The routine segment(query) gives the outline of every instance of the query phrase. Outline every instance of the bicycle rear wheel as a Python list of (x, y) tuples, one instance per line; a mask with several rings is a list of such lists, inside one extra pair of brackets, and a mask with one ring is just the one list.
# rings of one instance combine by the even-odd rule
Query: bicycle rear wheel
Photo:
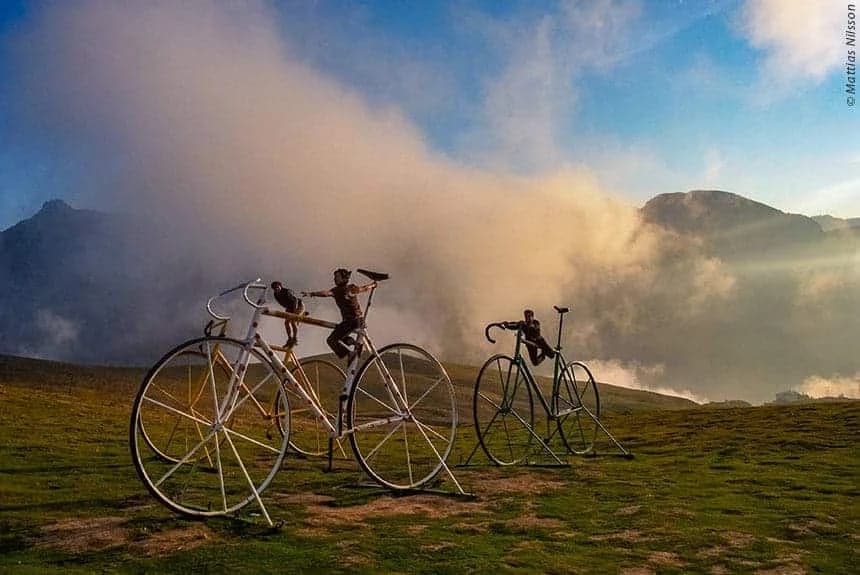
[(553, 395), (553, 409), (558, 416), (557, 421), (559, 432), (563, 443), (570, 453), (582, 455), (592, 452), (598, 429), (597, 421), (600, 414), (600, 404), (598, 387), (589, 369), (582, 362), (571, 362), (566, 365), (556, 384)]
[(505, 466), (521, 463), (527, 458), (532, 448), (534, 420), (534, 410), (532, 392), (521, 366), (510, 357), (499, 354), (488, 359), (482, 367), (475, 384), (473, 403), (474, 422), (479, 443), (489, 459), (498, 465)]
[(246, 350), (242, 342), (224, 337), (204, 337), (183, 343), (169, 352), (153, 366), (144, 378), (133, 405), (130, 429), (130, 446), (136, 471), (152, 495), (171, 510), (192, 517), (216, 516), (234, 512), (256, 499), (269, 484), (282, 463), (290, 435), (278, 432), (277, 420), (289, 420), (289, 402), (272, 365), (255, 349)]
[(357, 460), (364, 471), (379, 484), (397, 490), (421, 487), (434, 479), (442, 469), (453, 447), (457, 422), (456, 399), (453, 386), (444, 368), (430, 353), (415, 345), (400, 343), (383, 347), (360, 367), (348, 400), (347, 411), (351, 445)]

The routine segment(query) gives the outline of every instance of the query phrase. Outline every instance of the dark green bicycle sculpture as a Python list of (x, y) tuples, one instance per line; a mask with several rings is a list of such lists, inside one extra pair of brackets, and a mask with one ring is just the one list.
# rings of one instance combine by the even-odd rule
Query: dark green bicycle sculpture
[[(583, 455), (592, 452), (599, 425), (600, 405), (599, 392), (593, 376), (586, 365), (577, 361), (567, 362), (562, 352), (561, 337), (564, 314), (568, 312), (568, 308), (553, 306), (559, 315), (558, 339), (555, 349), (551, 395), (548, 402), (522, 353), (523, 346), (535, 344), (525, 340), (522, 327), (513, 322), (497, 322), (486, 325), (485, 336), (492, 343), (496, 343), (489, 334), (492, 328), (516, 331), (516, 342), (513, 356), (497, 354), (489, 358), (481, 368), (474, 387), (473, 408), (475, 427), (479, 443), (489, 459), (498, 465), (515, 465), (525, 461), (534, 448), (534, 442), (538, 442), (554, 456), (549, 446), (557, 435), (569, 453)], [(547, 416), (547, 433), (542, 437), (534, 430), (534, 399), (535, 395)]]

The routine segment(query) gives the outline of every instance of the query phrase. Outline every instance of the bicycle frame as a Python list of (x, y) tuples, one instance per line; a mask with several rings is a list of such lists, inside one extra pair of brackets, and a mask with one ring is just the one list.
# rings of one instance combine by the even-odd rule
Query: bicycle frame
[[(348, 367), (347, 376), (339, 398), (339, 406), (337, 422), (333, 424), (320, 406), (320, 401), (312, 391), (306, 390), (287, 368), (283, 361), (277, 356), (273, 347), (263, 339), (258, 330), (262, 316), (276, 317), (287, 320), (332, 329), (336, 327), (335, 323), (308, 316), (273, 310), (263, 306), (266, 291), (256, 304), (252, 304), (255, 309), (246, 337), (241, 341), (245, 342), (246, 348), (242, 358), (238, 361), (240, 373), (244, 372), (250, 359), (250, 349), (255, 346), (260, 347), (274, 366), (282, 385), (291, 385), (310, 406), (316, 416), (325, 422), (330, 439), (340, 439), (355, 432), (400, 421), (406, 418), (405, 411), (407, 403), (397, 387), (389, 384), (392, 379), (391, 374), (382, 362), (375, 363), (384, 371), (383, 376), (389, 398), (398, 410), (404, 411), (396, 417), (385, 418), (348, 429), (343, 429), (343, 407), (345, 400), (350, 394), (357, 381), (359, 358), (355, 358)], [(379, 357), (377, 349), (367, 333), (366, 328), (358, 328), (355, 332), (359, 344), (367, 346), (371, 357)], [(234, 381), (238, 374), (231, 374), (230, 389), (238, 393), (239, 386)], [(278, 351), (288, 351), (287, 358), (292, 353), (291, 349), (278, 346)], [(372, 300), (372, 290), (367, 305), (368, 309)], [(225, 399), (224, 405), (230, 402)], [(260, 286), (267, 291), (267, 287)]]

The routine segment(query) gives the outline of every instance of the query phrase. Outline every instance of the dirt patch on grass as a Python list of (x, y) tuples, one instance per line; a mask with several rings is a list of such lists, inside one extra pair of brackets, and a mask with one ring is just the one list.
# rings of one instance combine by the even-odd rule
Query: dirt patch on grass
[(557, 519), (551, 518), (542, 518), (537, 516), (534, 512), (530, 510), (516, 518), (506, 521), (505, 526), (513, 532), (526, 532), (536, 530), (553, 530), (557, 531), (566, 527), (565, 523)]
[(64, 519), (42, 528), (42, 536), (36, 541), (36, 545), (52, 547), (75, 554), (93, 551), (99, 551), (125, 545), (130, 535), (130, 530), (122, 526), (126, 519), (121, 517), (97, 517), (95, 518), (74, 518)]
[(779, 557), (774, 562), (770, 562), (771, 566), (766, 568), (757, 570), (756, 575), (802, 575), (808, 573), (802, 565), (803, 556), (809, 552), (803, 550), (799, 550), (795, 552), (790, 552)]
[(335, 544), (336, 548), (341, 552), (339, 555), (339, 562), (346, 567), (364, 567), (374, 564), (373, 557), (368, 555), (366, 551), (359, 548), (359, 544), (355, 541), (347, 540), (342, 540)]
[(789, 524), (788, 528), (792, 535), (796, 537), (815, 536), (828, 533), (833, 531), (834, 527), (833, 523), (827, 523), (813, 519), (805, 522)]
[(308, 506), (309, 505), (326, 505), (335, 500), (332, 497), (314, 493), (306, 493), (297, 493), (286, 495), (279, 495), (277, 499), (286, 503), (290, 503)]
[(140, 532), (128, 526), (126, 517), (98, 517), (96, 518), (71, 518), (62, 520), (44, 527), (35, 545), (50, 547), (74, 554), (103, 551), (108, 549), (126, 547), (138, 554), (149, 556), (159, 556), (198, 547), (214, 539), (216, 535), (204, 524), (194, 524), (183, 527), (156, 532), (142, 536)]
[(629, 529), (620, 532), (605, 534), (591, 536), (589, 539), (593, 541), (621, 541), (631, 543), (652, 541), (653, 537), (643, 535), (641, 531)]
[(642, 506), (640, 505), (628, 505), (620, 508), (615, 511), (614, 515), (619, 516), (629, 516), (633, 515), (637, 513), (641, 510)]
[(722, 537), (730, 547), (737, 548), (745, 547), (751, 544), (755, 541), (755, 537), (752, 535), (747, 533), (734, 531), (730, 531), (721, 534)]
[(687, 564), (674, 553), (665, 551), (655, 551), (650, 554), (648, 558), (649, 562), (656, 565), (661, 566), (681, 567)]
[(690, 519), (695, 517), (695, 513), (692, 512), (686, 509), (680, 508), (674, 508), (669, 511), (669, 515), (673, 517), (679, 517), (686, 518)]
[(452, 530), (463, 533), (474, 533), (479, 534), (488, 532), (490, 523), (489, 521), (480, 521), (478, 522), (464, 522), (456, 523), (451, 526)]
[(803, 567), (798, 564), (791, 563), (780, 565), (772, 568), (756, 570), (756, 575), (804, 575), (808, 572)]
[(708, 547), (700, 550), (696, 555), (697, 558), (708, 558), (717, 557), (723, 555), (727, 551), (728, 547), (721, 545), (716, 545), (714, 546)]
[[(389, 517), (399, 515), (418, 515), (432, 519), (438, 519), (460, 515), (470, 515), (486, 512), (484, 503), (453, 501), (427, 495), (405, 496), (401, 497), (383, 496), (362, 505), (339, 507), (331, 506), (332, 498), (314, 494), (296, 494), (285, 498), (289, 501), (304, 504), (308, 513), (305, 523), (313, 529), (335, 524), (362, 524), (368, 519)], [(415, 524), (414, 529), (420, 529)]]
[(620, 575), (655, 575), (655, 571), (648, 567), (629, 567), (627, 568), (622, 568), (620, 571)]
[(721, 556), (729, 549), (739, 549), (750, 545), (755, 541), (755, 537), (747, 533), (735, 531), (727, 531), (729, 532), (720, 533), (720, 537), (724, 540), (725, 545), (716, 545), (704, 548), (695, 555), (699, 558), (708, 558)]
[(494, 479), (482, 479), (480, 482), (480, 487), (477, 491), (487, 495), (491, 495), (499, 493), (515, 493), (519, 494), (532, 493), (544, 493), (566, 487), (567, 483), (557, 480), (552, 480), (538, 477), (528, 474), (520, 474), (507, 477)]
[(146, 556), (158, 556), (170, 554), (180, 551), (193, 549), (201, 546), (216, 538), (215, 533), (205, 524), (199, 523), (182, 528), (156, 532), (146, 538), (135, 541), (130, 544), (130, 549)]
[(421, 546), (421, 550), (431, 552), (437, 552), (444, 549), (450, 548), (454, 548), (457, 546), (453, 543), (449, 542), (441, 542), (439, 543), (431, 543), (425, 544)]
[(589, 481), (600, 480), (605, 477), (605, 473), (597, 467), (576, 467), (574, 472), (578, 481)]

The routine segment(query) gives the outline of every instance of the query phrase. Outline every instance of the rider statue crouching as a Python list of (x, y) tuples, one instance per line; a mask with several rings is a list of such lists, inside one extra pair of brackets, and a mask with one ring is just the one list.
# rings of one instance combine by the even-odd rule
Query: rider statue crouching
[(536, 366), (543, 362), (545, 358), (554, 358), (555, 352), (552, 348), (541, 335), (540, 330), (540, 322), (534, 318), (534, 312), (530, 309), (524, 309), (524, 320), (516, 322), (503, 322), (503, 326), (507, 329), (514, 330), (519, 329), (523, 331), (524, 339), (532, 364)]

